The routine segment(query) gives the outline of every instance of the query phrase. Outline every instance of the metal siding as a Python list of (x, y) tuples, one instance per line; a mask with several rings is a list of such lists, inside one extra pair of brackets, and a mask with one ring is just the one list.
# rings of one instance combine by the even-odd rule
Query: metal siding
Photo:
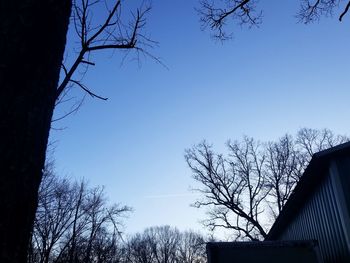
[(292, 220), (280, 235), (278, 239), (281, 240), (318, 240), (319, 244), (320, 261), (326, 263), (350, 262), (349, 259), (350, 259), (344, 230), (341, 217), (340, 208), (336, 199), (337, 192), (333, 189), (336, 189), (332, 182), (330, 174), (327, 174), (319, 185), (300, 209), (298, 214), (296, 214)]
[(347, 242), (344, 234), (342, 225), (341, 216), (340, 212), (337, 208), (336, 197), (334, 193), (334, 191), (330, 191), (331, 196), (330, 199), (332, 202), (331, 206), (335, 217), (334, 216), (335, 225), (337, 226), (336, 230), (338, 239), (336, 239), (338, 251), (338, 253), (341, 257), (345, 257), (347, 253), (348, 250), (347, 247), (342, 245), (343, 244), (347, 244)]
[(333, 191), (336, 204), (339, 208), (338, 212), (339, 214), (340, 225), (342, 225), (344, 233), (345, 242), (347, 243), (347, 251), (350, 251), (350, 218), (349, 213), (350, 199), (345, 196), (349, 196), (350, 182), (350, 178), (349, 174), (350, 168), (350, 157), (344, 157), (332, 162), (330, 166), (331, 177), (333, 186), (335, 190)]
[(332, 229), (333, 235), (332, 234), (334, 246), (336, 257), (342, 258), (346, 255), (346, 251), (345, 246), (346, 248), (346, 242), (345, 238), (340, 219), (340, 214), (337, 208), (337, 205), (335, 201), (335, 197), (334, 192), (331, 186), (332, 180), (331, 183), (326, 185), (329, 189), (327, 192), (327, 197), (329, 201), (329, 210), (331, 213), (331, 218), (333, 230)]

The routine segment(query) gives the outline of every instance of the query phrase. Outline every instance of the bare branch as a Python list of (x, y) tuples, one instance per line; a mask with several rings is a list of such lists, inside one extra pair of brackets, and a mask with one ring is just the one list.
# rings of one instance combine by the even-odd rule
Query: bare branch
[(94, 1), (86, 0), (74, 0), (73, 21), (75, 30), (80, 40), (80, 49), (75, 59), (70, 67), (63, 66), (64, 77), (57, 89), (56, 96), (56, 100), (59, 100), (61, 96), (65, 94), (65, 90), (69, 87), (69, 83), (73, 83), (79, 87), (90, 96), (104, 100), (108, 99), (94, 93), (82, 83), (81, 78), (79, 81), (73, 78), (80, 66), (85, 64), (85, 73), (89, 66), (93, 66), (96, 64), (89, 60), (90, 54), (100, 50), (134, 50), (138, 53), (144, 53), (159, 62), (159, 59), (151, 55), (142, 46), (151, 47), (155, 42), (144, 36), (141, 32), (145, 27), (146, 23), (145, 17), (150, 10), (149, 6), (141, 10), (137, 8), (136, 15), (132, 14), (131, 21), (126, 25), (122, 20), (120, 16), (121, 0), (116, 0), (111, 9), (106, 6), (107, 13), (105, 18), (101, 25), (95, 26), (93, 24), (91, 8), (102, 1), (98, 0)]
[(83, 63), (90, 65), (95, 66), (95, 63), (89, 61), (83, 60), (80, 62)]
[(307, 24), (312, 22), (319, 21), (320, 17), (323, 16), (332, 16), (334, 12), (334, 9), (338, 7), (341, 0), (301, 0), (299, 11), (297, 15), (296, 16), (299, 20), (299, 21), (304, 23)]
[[(201, 23), (203, 29), (209, 28), (213, 33), (213, 37), (222, 41), (231, 38), (232, 34), (232, 30), (228, 30), (225, 28), (228, 23), (229, 18), (240, 25), (248, 25), (248, 27), (258, 26), (262, 21), (262, 11), (257, 11), (256, 8), (258, 0), (228, 0), (224, 1), (206, 0), (200, 0), (200, 8), (197, 10), (199, 14)], [(323, 16), (333, 16), (334, 10), (338, 8), (343, 0), (300, 0), (300, 7), (296, 16), (300, 22), (307, 24), (317, 21)], [(343, 17), (348, 13), (350, 6), (350, 1), (348, 1), (344, 9), (339, 16), (339, 21), (342, 21)]]
[(61, 120), (75, 113), (79, 110), (82, 105), (84, 101), (84, 96), (83, 99), (80, 100), (71, 107), (70, 110), (69, 110), (59, 117), (54, 118), (51, 122), (53, 123)]
[(96, 98), (103, 100), (108, 100), (108, 98), (102, 97), (96, 94), (91, 91), (81, 83), (78, 81), (71, 79), (70, 80), (70, 81), (76, 84), (82, 89), (90, 95), (91, 97)]
[(201, 8), (197, 10), (199, 14), (203, 29), (209, 27), (214, 33), (214, 37), (220, 40), (225, 40), (231, 37), (231, 34), (227, 34), (224, 29), (226, 22), (229, 17), (238, 22), (240, 25), (257, 26), (261, 23), (262, 12), (256, 12), (256, 1), (252, 0), (229, 0), (225, 2), (224, 6), (214, 5), (214, 3), (207, 0), (200, 1)]
[(342, 21), (343, 18), (347, 13), (350, 7), (350, 2), (349, 0), (344, 10), (341, 14), (339, 18), (339, 21)]

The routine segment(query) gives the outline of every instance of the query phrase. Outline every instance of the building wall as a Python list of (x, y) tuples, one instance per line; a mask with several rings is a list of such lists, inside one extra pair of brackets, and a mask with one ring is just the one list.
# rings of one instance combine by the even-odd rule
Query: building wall
[[(291, 220), (285, 229), (279, 233), (277, 240), (317, 240), (319, 245), (319, 251), (320, 261), (326, 263), (350, 262), (349, 236), (348, 234), (349, 222), (345, 196), (343, 190), (347, 188), (350, 193), (349, 184), (344, 188), (344, 182), (340, 179), (345, 170), (340, 167), (338, 162), (330, 162), (329, 170), (313, 193), (311, 193), (296, 215)], [(350, 174), (345, 175), (350, 177)]]

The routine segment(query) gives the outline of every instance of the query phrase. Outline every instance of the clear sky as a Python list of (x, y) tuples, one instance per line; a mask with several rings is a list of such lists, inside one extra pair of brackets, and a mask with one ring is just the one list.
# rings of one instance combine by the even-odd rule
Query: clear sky
[(350, 128), (349, 114), (350, 82), (350, 14), (340, 24), (336, 18), (322, 18), (320, 22), (306, 26), (297, 22), (295, 17), (298, 7), (298, 0), (276, 0), (260, 1), (264, 13), (263, 24), (258, 28), (249, 29), (231, 26), (235, 33), (234, 39), (223, 44), (213, 41), (208, 31), (202, 33), (195, 7), (199, 5), (197, 0), (154, 0), (152, 10), (148, 17), (147, 31), (151, 38), (159, 42), (159, 46), (150, 51), (160, 57), (168, 69), (156, 63), (151, 58), (141, 59), (141, 67), (130, 54), (121, 66), (122, 55), (104, 52), (92, 58), (98, 64), (88, 72), (83, 82), (98, 94), (110, 98), (106, 102), (87, 97), (78, 113), (55, 124), (55, 127), (68, 127), (62, 131), (53, 131), (50, 136), (55, 143), (56, 168), (59, 173), (74, 178), (86, 178), (91, 186), (104, 185), (110, 202), (119, 202), (133, 207), (134, 211), (126, 222), (126, 232), (132, 233), (150, 226), (167, 224), (183, 230), (190, 228), (197, 230), (202, 229), (199, 220), (204, 218), (204, 213), (190, 206), (197, 196), (188, 189), (195, 185), (184, 159), (184, 150), (204, 139), (212, 143), (218, 151), (224, 151), (224, 144), (229, 138), (234, 139), (247, 135), (263, 140), (273, 140), (287, 132), (294, 133), (301, 127), (329, 128), (338, 133), (349, 134)]

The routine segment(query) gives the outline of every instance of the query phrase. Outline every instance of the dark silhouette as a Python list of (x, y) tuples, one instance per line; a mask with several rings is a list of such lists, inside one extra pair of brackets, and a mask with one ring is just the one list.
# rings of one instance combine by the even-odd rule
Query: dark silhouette
[(278, 263), (282, 262), (287, 263), (315, 263), (319, 262), (317, 255), (317, 248), (318, 250), (317, 242), (311, 240), (305, 241), (297, 241), (279, 241), (271, 242), (273, 241), (263, 242), (209, 242), (207, 245), (208, 263), (229, 263), (233, 262), (238, 263), (251, 263), (255, 262), (268, 263)]
[(228, 152), (227, 158), (222, 154), (216, 154), (208, 143), (204, 142), (186, 151), (185, 158), (193, 174), (193, 178), (200, 183), (200, 188), (196, 190), (203, 194), (203, 198), (197, 201), (194, 206), (199, 208), (205, 206), (208, 210), (208, 217), (203, 223), (212, 230), (219, 227), (232, 230), (233, 235), (236, 240), (248, 240), (257, 241), (267, 237), (267, 231), (286, 203), (312, 157), (313, 153), (339, 144), (350, 140), (345, 136), (336, 136), (329, 129), (317, 130), (304, 128), (299, 131), (295, 139), (287, 134), (275, 142), (261, 143), (251, 138), (246, 137), (241, 141), (231, 141), (227, 142)]
[(71, 0), (61, 0), (45, 1), (41, 0), (21, 1), (13, 1), (1, 0), (0, 5), (0, 127), (1, 132), (0, 141), (0, 164), (1, 168), (0, 181), (0, 209), (1, 213), (0, 222), (0, 262), (9, 263), (26, 263), (27, 250), (37, 205), (38, 188), (41, 180), (52, 115), (57, 95), (57, 89), (60, 69), (64, 51), (71, 8)]
[(59, 178), (50, 167), (45, 171), (39, 193), (39, 200), (29, 252), (28, 259), (28, 263), (43, 263), (56, 262), (75, 263), (82, 262), (86, 263), (93, 262), (109, 263), (122, 258), (122, 222), (125, 217), (132, 209), (128, 207), (115, 204), (108, 205), (103, 187), (90, 187), (83, 181), (79, 183)]
[(147, 228), (143, 233), (139, 233), (130, 238), (127, 244), (127, 262), (138, 263), (173, 263), (177, 262), (190, 263), (202, 263), (206, 262), (205, 248), (206, 242), (205, 238), (199, 234), (192, 231), (181, 232), (176, 229), (169, 226), (158, 226), (156, 227)]
[(45, 170), (39, 193), (39, 201), (28, 256), (28, 263), (49, 263), (54, 262), (61, 263), (106, 263), (121, 262), (126, 263), (130, 262), (139, 263), (170, 263), (174, 262), (193, 263), (206, 263), (205, 248), (206, 240), (201, 234), (191, 231), (182, 232), (169, 226), (158, 226), (149, 228), (128, 238), (123, 234), (123, 221), (132, 209), (128, 207), (115, 204), (108, 204), (102, 187), (90, 187), (83, 181), (79, 183), (58, 177), (50, 165)]
[[(102, 99), (79, 81), (74, 78), (74, 74), (80, 65), (90, 66), (94, 64), (87, 59), (91, 53), (104, 49), (132, 49), (145, 52), (139, 45), (150, 40), (140, 35), (140, 31), (145, 25), (144, 16), (149, 9), (137, 10), (133, 17), (133, 21), (129, 23), (123, 23), (120, 18), (120, 9), (121, 1), (116, 0), (107, 12), (105, 20), (95, 28), (91, 19), (91, 9), (101, 1), (83, 0), (79, 1), (65, 0), (25, 0), (13, 1), (1, 0), (0, 5), (0, 126), (1, 131), (0, 142), (0, 164), (1, 168), (0, 183), (0, 210), (3, 214), (0, 218), (0, 262), (26, 263), (27, 249), (37, 206), (38, 190), (41, 180), (52, 117), (55, 106), (67, 92), (71, 84), (76, 85), (93, 97)], [(81, 43), (81, 48), (71, 67), (61, 65), (65, 47), (66, 37), (73, 1), (73, 23)], [(61, 67), (65, 75), (62, 82), (58, 84)]]
[[(200, 7), (198, 10), (203, 29), (208, 28), (213, 32), (213, 37), (221, 40), (225, 40), (231, 37), (232, 33), (224, 28), (229, 22), (227, 21), (233, 21), (241, 25), (247, 25), (248, 27), (257, 26), (262, 22), (262, 11), (257, 8), (259, 0), (234, 0), (222, 1), (200, 0)], [(299, 21), (307, 24), (319, 20), (321, 16), (333, 15), (334, 10), (338, 9), (342, 1), (338, 0), (300, 0), (300, 7), (296, 16)], [(341, 21), (347, 13), (350, 7), (350, 1), (346, 1), (345, 5), (340, 7), (341, 10), (338, 17), (339, 21)]]

